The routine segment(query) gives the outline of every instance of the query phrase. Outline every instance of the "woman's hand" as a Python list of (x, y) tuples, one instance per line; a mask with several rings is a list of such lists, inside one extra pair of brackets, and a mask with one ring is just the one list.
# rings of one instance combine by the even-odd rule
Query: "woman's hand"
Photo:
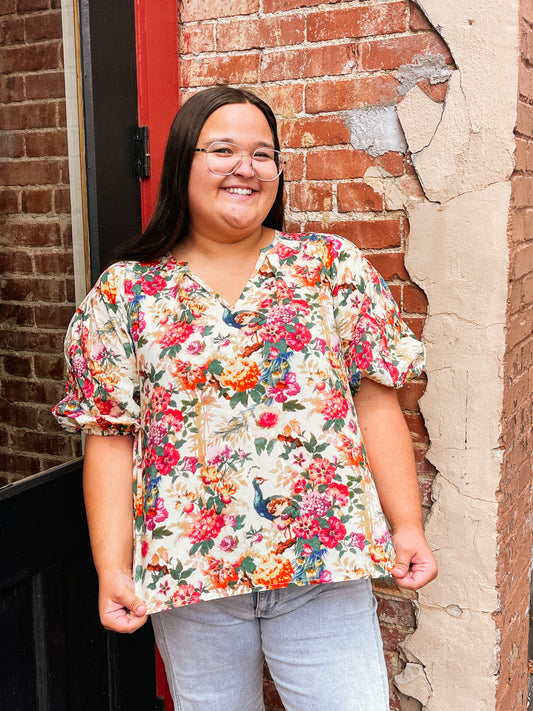
[(132, 633), (144, 625), (148, 618), (146, 611), (146, 604), (139, 598), (135, 594), (133, 581), (130, 574), (124, 571), (102, 571), (99, 575), (99, 608), (101, 624), (108, 630), (124, 633)]
[(436, 578), (438, 570), (436, 561), (426, 541), (423, 530), (418, 527), (404, 527), (394, 532), (392, 538), (396, 554), (396, 559), (392, 574), (398, 586), (412, 590), (417, 590)]

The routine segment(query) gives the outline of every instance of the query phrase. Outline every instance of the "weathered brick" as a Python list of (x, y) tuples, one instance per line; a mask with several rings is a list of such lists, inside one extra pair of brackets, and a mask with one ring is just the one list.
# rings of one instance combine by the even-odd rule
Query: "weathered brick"
[(288, 46), (301, 43), (305, 38), (305, 19), (300, 16), (275, 16), (270, 18), (237, 20), (233, 19), (227, 22), (220, 22), (217, 27), (217, 51), (222, 52), (224, 51), (254, 49), (267, 47)]
[(295, 211), (330, 211), (332, 208), (332, 188), (331, 183), (311, 182), (301, 183), (291, 184), (289, 189), (291, 209)]
[(307, 158), (307, 179), (345, 179), (362, 178), (370, 166), (378, 166), (383, 168), (392, 175), (396, 176), (403, 174), (403, 156), (398, 153), (389, 153), (381, 156), (373, 157), (364, 151), (358, 151), (351, 148), (342, 148), (330, 150), (309, 151)]
[(408, 410), (413, 412), (418, 410), (418, 402), (425, 390), (425, 383), (421, 382), (407, 382), (403, 387), (398, 390), (398, 397), (402, 410)]
[(326, 231), (346, 237), (361, 249), (380, 249), (398, 247), (401, 242), (401, 226), (399, 220), (380, 219), (376, 220), (355, 220), (333, 221), (329, 221), (323, 223), (307, 222), (307, 229), (315, 232)]
[[(62, 352), (64, 336), (64, 332), (56, 332), (40, 330), (22, 330), (12, 331), (0, 326), (0, 340), (5, 350), (38, 352), (56, 354)], [(14, 384), (9, 391), (15, 395), (10, 399), (21, 401), (38, 401), (45, 402), (43, 395), (31, 393), (31, 388), (24, 392), (18, 393)], [(42, 329), (41, 321), (39, 325)]]
[(18, 205), (18, 192), (14, 190), (0, 190), (0, 213), (3, 213), (4, 215), (12, 213), (17, 213), (19, 208)]
[[(46, 324), (51, 328), (56, 328), (60, 330), (61, 334), (64, 334), (75, 311), (75, 306), (73, 302), (62, 304), (56, 304), (36, 305), (34, 309), (36, 324)], [(63, 352), (61, 350), (57, 352)]]
[(409, 2), (409, 25), (411, 30), (415, 31), (428, 30), (432, 29), (432, 25), (422, 11), (414, 2)]
[(308, 41), (314, 42), (347, 38), (355, 38), (404, 32), (407, 28), (406, 2), (393, 2), (393, 3), (359, 6), (322, 11), (309, 14), (307, 18), (307, 37)]
[(29, 99), (51, 99), (60, 98), (65, 96), (65, 90), (64, 75), (62, 71), (56, 72), (41, 72), (34, 74), (28, 74), (25, 79), (26, 83), (26, 97)]
[(25, 92), (24, 77), (21, 75), (0, 75), (0, 95), (4, 103), (15, 102), (21, 101), (25, 99)]
[(405, 268), (403, 254), (398, 252), (373, 252), (365, 254), (383, 278), (387, 281), (398, 278), (404, 280), (408, 280), (409, 276)]
[(73, 273), (73, 259), (71, 253), (53, 251), (53, 252), (36, 253), (33, 255), (36, 273), (49, 276), (53, 274), (64, 275)]
[(0, 157), (5, 158), (14, 158), (24, 156), (25, 152), (25, 143), (24, 136), (18, 133), (6, 131), (0, 134)]
[(191, 53), (196, 54), (204, 52), (215, 51), (215, 39), (216, 23), (201, 22), (188, 24), (183, 26), (182, 30), (179, 34), (180, 47), (180, 54), (182, 55)]
[(293, 83), (288, 85), (262, 85), (253, 89), (256, 93), (268, 103), (278, 118), (293, 118), (303, 110), (303, 102), (305, 83)]
[(26, 251), (17, 250), (11, 251), (0, 251), (0, 273), (4, 274), (27, 273), (31, 273), (33, 268), (31, 255), (26, 252)]
[(384, 105), (389, 104), (397, 99), (397, 91), (399, 83), (395, 78), (389, 75), (384, 75), (375, 77), (352, 77), (344, 79), (324, 79), (308, 85), (306, 89), (306, 111), (311, 114), (323, 112), (348, 110), (371, 105)]
[(285, 147), (306, 147), (326, 145), (350, 144), (350, 131), (341, 118), (334, 116), (321, 116), (308, 118), (298, 118), (281, 121), (279, 127), (280, 142)]
[(25, 104), (27, 103), (8, 104), (0, 107), (0, 129), (9, 130), (35, 128), (54, 127), (56, 124), (56, 107), (54, 103), (49, 102), (45, 103)]
[(260, 4), (259, 0), (227, 0), (223, 3), (207, 2), (204, 0), (184, 0), (180, 5), (180, 19), (182, 23), (208, 19), (216, 19), (220, 17), (231, 17), (241, 15), (248, 15), (257, 12), (260, 8)]
[(53, 69), (60, 66), (60, 43), (56, 41), (54, 42), (38, 43), (30, 45), (9, 46), (0, 49), (0, 71), (4, 73), (42, 71), (48, 69)]
[(38, 378), (45, 378), (62, 379), (64, 376), (65, 363), (64, 358), (60, 355), (34, 355), (34, 365), (35, 373)]
[(422, 289), (413, 284), (405, 284), (403, 291), (403, 300), (402, 305), (404, 310), (408, 312), (425, 313), (427, 309), (427, 299), (425, 294)]
[(66, 298), (66, 288), (65, 281), (57, 279), (28, 278), (21, 278), (20, 276), (15, 279), (7, 277), (0, 286), (0, 299), (6, 300), (33, 302), (64, 302)]
[(374, 189), (365, 183), (359, 183), (351, 182), (349, 183), (339, 183), (337, 190), (337, 203), (339, 212), (381, 211), (383, 208), (383, 200), (381, 195), (377, 193)]
[(0, 15), (13, 14), (16, 12), (17, 8), (16, 0), (0, 0)]
[(363, 41), (359, 43), (358, 60), (358, 69), (365, 71), (387, 70), (396, 69), (405, 64), (412, 64), (418, 56), (442, 55), (448, 63), (452, 63), (452, 58), (444, 41), (437, 34), (426, 34), (421, 34), (392, 38), (379, 39), (370, 41)]
[(35, 311), (33, 306), (27, 305), (16, 304), (8, 302), (1, 303), (2, 317), (2, 325), (8, 330), (20, 326), (33, 327), (36, 325), (35, 318)]
[(6, 478), (6, 484), (17, 480), (18, 479), (15, 475), (19, 474), (21, 478), (41, 472), (41, 467), (39, 458), (35, 453), (27, 454), (23, 452), (14, 454), (7, 452), (1, 452), (0, 457), (2, 463), (2, 467), (10, 474), (14, 476), (9, 476), (9, 482)]
[(341, 75), (350, 73), (355, 65), (355, 49), (353, 44), (331, 44), (323, 46), (265, 53), (261, 57), (260, 75), (261, 81), (274, 81), (286, 79), (298, 79), (331, 75)]
[(59, 224), (51, 221), (41, 222), (33, 221), (28, 223), (6, 223), (0, 232), (0, 244), (10, 247), (14, 244), (21, 246), (35, 247), (61, 245), (61, 236)]
[(6, 46), (6, 45), (19, 43), (24, 41), (24, 20), (21, 18), (8, 18), (0, 20), (0, 46)]
[(60, 10), (56, 10), (44, 14), (34, 15), (25, 18), (26, 41), (32, 41), (62, 38), (62, 29), (61, 14)]
[(23, 377), (30, 376), (33, 370), (33, 359), (29, 356), (15, 355), (17, 356), (4, 356), (2, 359), (3, 367), (5, 374), (12, 376), (19, 376)]
[(20, 161), (7, 161), (0, 165), (0, 185), (12, 186), (17, 185), (33, 185), (56, 184), (59, 180), (60, 173), (58, 164), (54, 161)]
[(232, 55), (228, 56), (203, 58), (198, 62), (194, 60), (182, 60), (181, 65), (181, 78), (183, 86), (206, 86), (223, 83), (254, 83), (258, 80), (259, 62), (259, 54), (245, 54), (243, 55)]
[(49, 9), (49, 0), (17, 0), (17, 9), (20, 15), (29, 12)]
[(54, 191), (54, 209), (56, 213), (71, 213), (70, 188), (59, 188)]
[(448, 82), (443, 82), (435, 84), (432, 84), (430, 80), (426, 79), (417, 83), (417, 85), (432, 101), (441, 103), (445, 101), (447, 93), (448, 87)]
[(53, 193), (51, 189), (36, 189), (32, 190), (24, 190), (22, 194), (22, 211), (26, 213), (47, 213), (52, 211), (53, 207)]
[(266, 13), (281, 11), (286, 11), (299, 8), (330, 3), (335, 3), (339, 0), (263, 0), (263, 8)]
[(67, 144), (67, 134), (65, 129), (55, 129), (55, 130), (43, 132), (26, 132), (26, 153), (28, 157), (53, 156), (66, 156), (68, 151)]

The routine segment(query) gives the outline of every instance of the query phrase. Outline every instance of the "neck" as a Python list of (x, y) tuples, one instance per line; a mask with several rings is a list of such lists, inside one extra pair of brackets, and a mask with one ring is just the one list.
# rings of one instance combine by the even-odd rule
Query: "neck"
[(243, 238), (238, 237), (230, 241), (218, 240), (198, 232), (190, 232), (176, 247), (173, 251), (176, 256), (190, 256), (194, 254), (204, 259), (217, 260), (244, 258), (258, 254), (261, 249), (267, 246), (274, 240), (274, 229), (261, 227), (256, 232)]

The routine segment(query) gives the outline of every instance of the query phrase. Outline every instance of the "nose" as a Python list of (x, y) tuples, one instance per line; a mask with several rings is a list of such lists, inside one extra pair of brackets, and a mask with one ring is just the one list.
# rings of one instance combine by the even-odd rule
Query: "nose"
[(239, 164), (235, 170), (234, 169), (234, 174), (236, 174), (249, 178), (254, 176), (254, 172), (252, 164), (252, 156), (249, 154), (243, 154), (242, 158)]

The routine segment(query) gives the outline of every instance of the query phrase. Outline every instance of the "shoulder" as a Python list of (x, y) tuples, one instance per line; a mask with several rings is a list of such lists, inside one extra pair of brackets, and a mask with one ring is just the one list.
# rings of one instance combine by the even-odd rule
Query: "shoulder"
[(154, 280), (163, 279), (169, 268), (170, 257), (166, 256), (150, 262), (126, 261), (120, 261), (112, 264), (102, 273), (97, 281), (93, 290), (99, 293), (104, 299), (113, 304), (123, 301), (128, 302), (134, 298), (135, 286), (149, 281), (152, 285)]
[(357, 246), (347, 239), (335, 234), (310, 232), (302, 233), (290, 233), (280, 232), (277, 251), (280, 258), (292, 255), (305, 261), (316, 260), (329, 272), (330, 277), (336, 277), (338, 272), (343, 270), (344, 265), (348, 265), (352, 268), (365, 270), (367, 261)]

